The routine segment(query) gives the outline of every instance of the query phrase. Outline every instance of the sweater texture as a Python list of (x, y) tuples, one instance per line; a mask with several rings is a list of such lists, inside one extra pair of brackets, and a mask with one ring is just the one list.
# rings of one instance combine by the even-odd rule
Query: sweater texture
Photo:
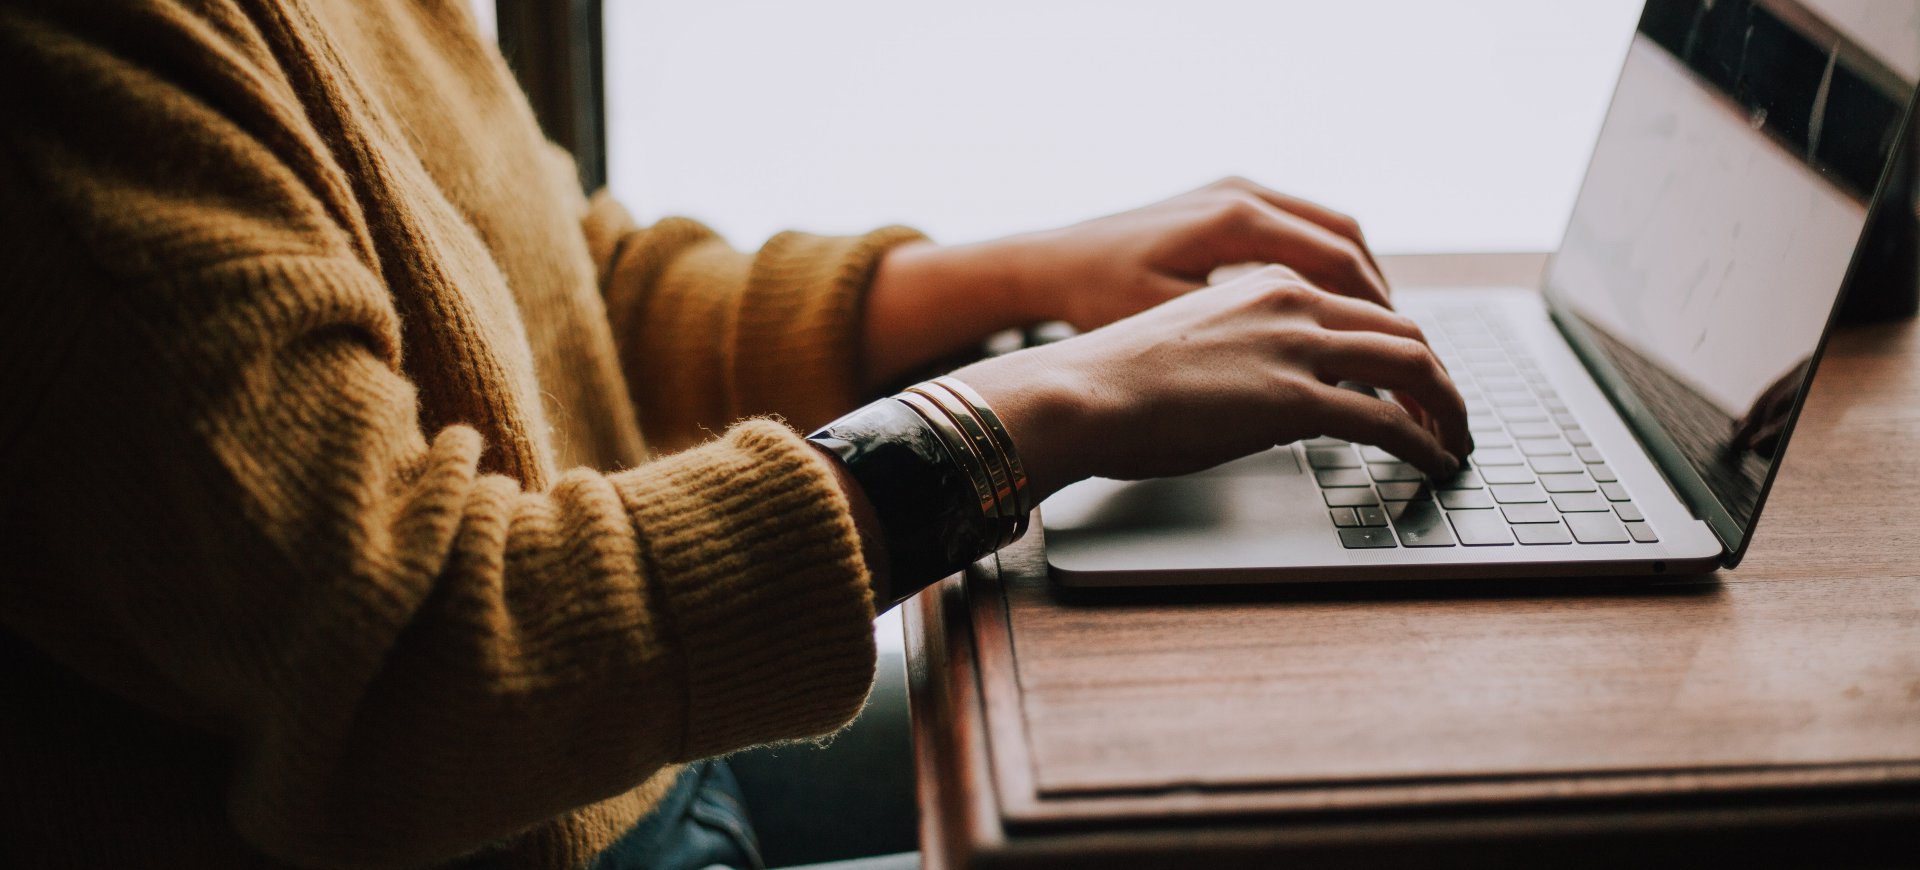
[(879, 255), (915, 234), (898, 228), (851, 239), (784, 234), (746, 255), (686, 219), (640, 226), (607, 197), (585, 198), (565, 155), (545, 141), (493, 45), (477, 35), (463, 0), (0, 0), (0, 401), (7, 555), (0, 568), (0, 864), (8, 867), (578, 866), (641, 817), (686, 760), (835, 730), (858, 710), (872, 678), (872, 602), (848, 506), (823, 459), (773, 415), (809, 427), (853, 407), (861, 299)]

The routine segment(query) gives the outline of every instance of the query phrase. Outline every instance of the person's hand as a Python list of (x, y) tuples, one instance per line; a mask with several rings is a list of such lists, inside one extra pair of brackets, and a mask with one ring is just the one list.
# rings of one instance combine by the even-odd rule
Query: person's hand
[(1246, 263), (1286, 265), (1319, 288), (1390, 308), (1389, 289), (1354, 219), (1312, 203), (1272, 191), (1245, 179), (1229, 178), (1162, 202), (1056, 230), (1009, 238), (1000, 243), (1013, 251), (1015, 295), (1036, 320), (1063, 320), (1084, 331), (1100, 327), (1204, 286), (1217, 267)]
[(1387, 286), (1352, 218), (1234, 177), (1153, 205), (1063, 228), (955, 247), (923, 243), (893, 249), (881, 262), (869, 292), (862, 336), (864, 385), (872, 389), (979, 342), (994, 331), (1049, 321), (1065, 321), (1082, 330), (1094, 329), (1202, 287), (1217, 268), (1244, 263), (1271, 263), (1290, 267), (1316, 285), (1339, 294), (1389, 307)]
[[(992, 403), (1012, 434), (1039, 498), (1085, 477), (1136, 479), (1196, 471), (1279, 444), (1324, 435), (1380, 446), (1438, 477), (1451, 476), (1472, 448), (1463, 400), (1415, 323), (1377, 304), (1321, 290), (1290, 270), (1272, 266), (1236, 280), (1187, 294), (1130, 318), (1068, 340), (975, 363), (954, 373)], [(1409, 407), (1334, 386), (1348, 379), (1394, 391)]]

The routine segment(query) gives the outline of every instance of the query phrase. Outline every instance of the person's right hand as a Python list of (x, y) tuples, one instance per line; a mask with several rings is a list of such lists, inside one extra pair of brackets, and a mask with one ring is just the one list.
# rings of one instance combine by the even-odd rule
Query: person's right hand
[[(976, 363), (953, 373), (985, 397), (1008, 426), (1038, 499), (1082, 478), (1138, 479), (1194, 472), (1283, 443), (1324, 435), (1380, 446), (1436, 477), (1452, 476), (1472, 447), (1462, 398), (1414, 322), (1385, 307), (1319, 290), (1288, 269), (1270, 267), (1218, 286), (1201, 289), (1082, 336)], [(1337, 387), (1341, 381), (1356, 381), (1392, 392), (1399, 404)]]

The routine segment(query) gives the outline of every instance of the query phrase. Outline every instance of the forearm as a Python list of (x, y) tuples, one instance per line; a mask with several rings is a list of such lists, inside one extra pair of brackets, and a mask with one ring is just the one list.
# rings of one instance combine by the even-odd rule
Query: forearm
[(861, 386), (871, 394), (939, 360), (950, 358), (980, 344), (995, 332), (1025, 326), (1048, 318), (1033, 294), (1026, 290), (1020, 277), (1028, 271), (1028, 247), (1020, 237), (949, 248), (927, 242), (903, 245), (888, 252), (877, 269), (867, 298), (862, 322)]

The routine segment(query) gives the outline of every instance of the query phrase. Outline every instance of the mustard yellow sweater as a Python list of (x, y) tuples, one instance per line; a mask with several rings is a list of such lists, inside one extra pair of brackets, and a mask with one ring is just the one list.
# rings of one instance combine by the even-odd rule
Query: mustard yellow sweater
[(815, 425), (855, 405), (855, 339), (863, 292), (877, 257), (907, 231), (840, 239), (783, 234), (749, 257), (684, 219), (640, 228), (611, 200), (583, 198), (567, 159), (544, 141), (494, 48), (476, 35), (463, 0), (0, 0), (0, 449), (5, 471), (0, 579), (0, 866), (226, 867), (295, 864), (567, 866), (588, 858), (646, 811), (685, 760), (835, 729), (858, 709), (872, 677), (872, 603), (847, 507), (821, 459), (790, 429), (755, 414)]

